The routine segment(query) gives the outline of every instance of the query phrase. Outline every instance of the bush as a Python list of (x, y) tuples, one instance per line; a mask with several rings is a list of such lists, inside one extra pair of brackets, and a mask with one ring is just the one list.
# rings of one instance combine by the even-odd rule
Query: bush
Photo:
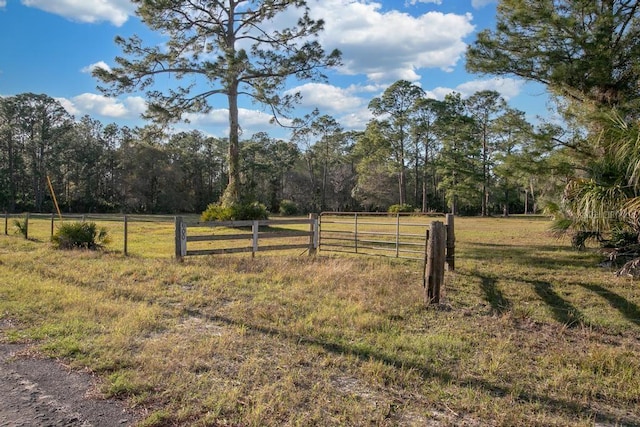
[(63, 223), (52, 238), (53, 244), (59, 249), (75, 249), (75, 248), (95, 250), (101, 248), (109, 242), (106, 228), (98, 228), (96, 224), (92, 222), (74, 222), (72, 223)]
[(27, 226), (27, 221), (26, 219), (22, 220), (17, 219), (13, 221), (15, 232), (22, 235), (23, 237), (27, 238), (28, 229)]
[(411, 205), (405, 204), (398, 204), (394, 205), (391, 205), (388, 209), (388, 213), (411, 213), (415, 210), (414, 209)]
[(279, 209), (280, 213), (284, 216), (290, 216), (297, 215), (299, 211), (298, 207), (296, 203), (290, 200), (282, 200), (280, 203)]
[(240, 203), (228, 206), (223, 206), (217, 203), (208, 205), (207, 209), (201, 214), (201, 221), (223, 221), (256, 220), (264, 220), (268, 219), (268, 212), (265, 206), (257, 202), (251, 203)]

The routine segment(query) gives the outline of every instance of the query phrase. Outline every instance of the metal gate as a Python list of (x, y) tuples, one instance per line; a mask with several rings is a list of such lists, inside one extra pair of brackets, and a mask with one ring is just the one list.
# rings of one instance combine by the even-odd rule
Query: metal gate
[(392, 213), (338, 212), (324, 212), (320, 214), (319, 227), (319, 251), (324, 252), (337, 252), (411, 259), (420, 261), (424, 261), (426, 248), (427, 236), (431, 221), (436, 217), (444, 217), (440, 215), (415, 213)]

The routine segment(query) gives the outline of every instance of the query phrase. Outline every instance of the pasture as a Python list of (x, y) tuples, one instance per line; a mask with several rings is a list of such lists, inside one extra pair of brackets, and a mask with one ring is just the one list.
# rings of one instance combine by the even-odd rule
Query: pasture
[(547, 233), (550, 222), (538, 217), (506, 218), (456, 218), (456, 272), (446, 274), (444, 304), (424, 307), (420, 262), (407, 260), (322, 254), (312, 257), (296, 253), (194, 257), (179, 263), (173, 260), (173, 224), (169, 222), (130, 224), (129, 257), (122, 256), (118, 225), (105, 224), (114, 239), (106, 252), (56, 251), (48, 244), (47, 224), (33, 225), (34, 239), (27, 241), (16, 235), (0, 236), (0, 340), (32, 343), (36, 352), (63, 359), (75, 368), (88, 368), (100, 377), (104, 395), (123, 399), (146, 414), (141, 426), (244, 426), (351, 425), (403, 426), (492, 425), (589, 426), (640, 425), (640, 285), (597, 266), (600, 257), (593, 251), (576, 252)]

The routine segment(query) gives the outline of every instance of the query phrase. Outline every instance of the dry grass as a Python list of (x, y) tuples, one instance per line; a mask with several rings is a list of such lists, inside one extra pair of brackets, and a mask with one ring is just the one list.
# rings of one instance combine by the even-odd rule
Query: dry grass
[(490, 219), (457, 219), (457, 272), (447, 274), (445, 304), (427, 309), (422, 305), (421, 266), (411, 261), (329, 256), (308, 257), (264, 255), (251, 259), (248, 255), (192, 258), (178, 264), (160, 249), (165, 224), (145, 231), (152, 242), (148, 253), (141, 244), (140, 255), (125, 257), (118, 253), (60, 252), (41, 242), (0, 236), (0, 319), (11, 320), (1, 333), (5, 340), (31, 342), (43, 352), (93, 370), (104, 379), (104, 393), (126, 399), (149, 414), (143, 425), (259, 426), (304, 425), (559, 425), (640, 425), (640, 339), (640, 297), (637, 284), (597, 267), (597, 254), (575, 251), (547, 234), (548, 221), (528, 218)]

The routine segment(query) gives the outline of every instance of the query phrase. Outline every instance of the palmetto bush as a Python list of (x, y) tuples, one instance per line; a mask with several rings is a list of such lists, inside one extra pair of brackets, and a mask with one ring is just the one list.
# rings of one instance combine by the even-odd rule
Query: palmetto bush
[(109, 243), (109, 239), (107, 231), (104, 227), (99, 228), (94, 222), (73, 222), (71, 223), (63, 223), (52, 237), (52, 241), (55, 246), (60, 249), (89, 249), (93, 250), (98, 249)]
[(603, 118), (599, 118), (600, 133), (592, 139), (594, 146), (594, 152), (599, 154), (590, 160), (586, 166), (589, 177), (573, 179), (565, 188), (561, 212), (555, 217), (554, 232), (568, 232), (575, 236), (595, 237), (602, 240), (609, 240), (615, 233), (637, 234), (640, 230), (640, 125), (635, 121), (625, 119), (614, 112)]

